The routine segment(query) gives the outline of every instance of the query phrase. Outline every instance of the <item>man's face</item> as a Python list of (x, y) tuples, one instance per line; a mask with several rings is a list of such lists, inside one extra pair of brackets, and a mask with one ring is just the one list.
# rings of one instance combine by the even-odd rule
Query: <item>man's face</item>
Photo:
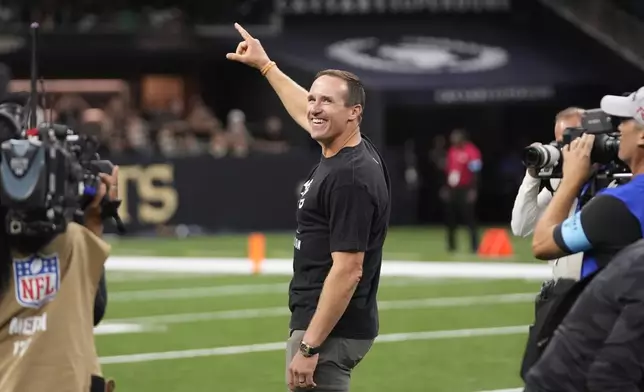
[(639, 153), (640, 148), (644, 147), (644, 132), (635, 120), (629, 119), (621, 122), (618, 128), (620, 135), (619, 158), (626, 164), (630, 166), (634, 157)]
[(557, 121), (555, 125), (554, 132), (555, 140), (560, 143), (563, 139), (563, 134), (566, 128), (572, 128), (581, 127), (581, 115), (574, 115), (567, 117), (563, 118)]
[(351, 121), (356, 121), (361, 111), (360, 105), (346, 107), (346, 98), (348, 94), (348, 88), (346, 82), (339, 78), (328, 75), (324, 75), (315, 80), (310, 89), (308, 99), (308, 119), (311, 130), (311, 137), (315, 140), (321, 142), (330, 142), (347, 130), (347, 124)]
[(450, 143), (453, 145), (457, 146), (463, 143), (465, 139), (463, 133), (457, 130), (454, 130), (450, 135)]

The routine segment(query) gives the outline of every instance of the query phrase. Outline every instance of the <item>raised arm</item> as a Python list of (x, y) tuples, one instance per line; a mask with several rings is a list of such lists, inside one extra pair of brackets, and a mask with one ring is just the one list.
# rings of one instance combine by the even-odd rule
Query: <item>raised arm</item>
[(289, 114), (301, 127), (310, 132), (310, 128), (307, 116), (307, 102), (308, 92), (284, 73), (271, 61), (259, 40), (251, 36), (243, 27), (236, 23), (235, 27), (238, 31), (243, 39), (238, 45), (235, 53), (228, 53), (225, 58), (242, 63), (257, 69), (265, 76), (276, 93)]

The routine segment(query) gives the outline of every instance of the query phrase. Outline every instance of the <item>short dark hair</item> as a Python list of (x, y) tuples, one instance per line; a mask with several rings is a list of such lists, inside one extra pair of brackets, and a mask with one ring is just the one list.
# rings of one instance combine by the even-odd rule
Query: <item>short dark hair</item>
[(341, 70), (332, 69), (329, 69), (318, 72), (315, 77), (315, 80), (323, 76), (331, 76), (336, 77), (345, 81), (347, 85), (348, 89), (347, 95), (345, 99), (345, 106), (361, 105), (364, 111), (366, 96), (364, 87), (358, 76), (350, 72)]
[(459, 127), (452, 130), (451, 135), (458, 135), (462, 137), (462, 139), (467, 140), (469, 140), (469, 136), (467, 131), (463, 128), (461, 128)]

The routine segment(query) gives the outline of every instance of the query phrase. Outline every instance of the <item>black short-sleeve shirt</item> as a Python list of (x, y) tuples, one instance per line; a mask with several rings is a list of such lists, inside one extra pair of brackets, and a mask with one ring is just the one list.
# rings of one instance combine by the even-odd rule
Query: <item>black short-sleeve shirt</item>
[(390, 215), (390, 189), (388, 173), (382, 158), (370, 141), (365, 136), (357, 146), (344, 148), (332, 158), (322, 157), (320, 163), (314, 168), (304, 184), (296, 208), (297, 229), (294, 244), (294, 272), (289, 291), (289, 306), (292, 313), (290, 329), (306, 330), (316, 309), (323, 285), (333, 263), (331, 252), (364, 252), (363, 275), (345, 313), (332, 331), (331, 336), (359, 339), (371, 339), (376, 337), (378, 332), (378, 315), (376, 300), (382, 261), (382, 252)]

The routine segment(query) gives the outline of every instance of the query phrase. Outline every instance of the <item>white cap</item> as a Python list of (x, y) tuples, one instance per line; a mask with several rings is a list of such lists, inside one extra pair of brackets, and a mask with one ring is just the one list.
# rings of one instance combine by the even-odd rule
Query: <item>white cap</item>
[(600, 104), (600, 109), (609, 115), (619, 117), (632, 118), (640, 124), (644, 126), (644, 87), (641, 87), (638, 91), (627, 96), (616, 96), (608, 95), (603, 97)]

